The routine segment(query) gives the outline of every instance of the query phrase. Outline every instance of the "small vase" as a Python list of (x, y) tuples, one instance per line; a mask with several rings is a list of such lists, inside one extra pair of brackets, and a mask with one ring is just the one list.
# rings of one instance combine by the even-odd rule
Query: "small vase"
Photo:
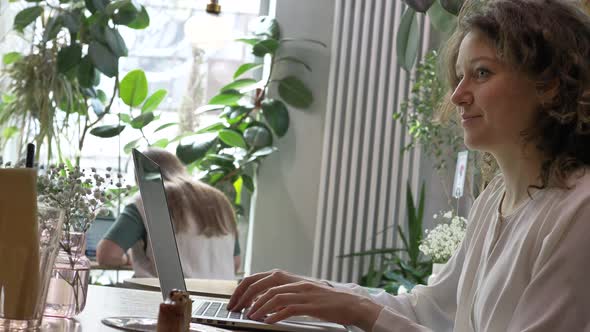
[(89, 259), (85, 256), (86, 238), (84, 233), (72, 232), (62, 234), (62, 240), (60, 244), (60, 249), (53, 268), (45, 308), (44, 315), (49, 316), (69, 318), (76, 316), (84, 309), (86, 301), (89, 279), (90, 263)]
[(442, 270), (446, 263), (433, 263), (432, 269), (432, 273), (428, 278), (427, 283), (428, 285), (432, 285), (436, 280), (437, 274), (439, 274)]

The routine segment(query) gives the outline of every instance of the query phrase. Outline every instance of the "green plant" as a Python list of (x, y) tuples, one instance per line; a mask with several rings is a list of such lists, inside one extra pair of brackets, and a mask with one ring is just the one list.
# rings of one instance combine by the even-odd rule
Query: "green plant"
[[(26, 1), (31, 5), (19, 12), (14, 19), (13, 29), (30, 41), (30, 50), (26, 55), (15, 52), (8, 53), (2, 58), (6, 67), (3, 74), (9, 78), (10, 83), (9, 90), (2, 96), (3, 104), (0, 108), (0, 127), (5, 141), (18, 133), (22, 133), (19, 143), (19, 151), (23, 150), (26, 142), (32, 139), (36, 142), (38, 157), (43, 146), (46, 150), (48, 159), (52, 158), (54, 147), (61, 161), (63, 143), (68, 143), (76, 149), (77, 163), (87, 134), (109, 113), (119, 90), (119, 58), (127, 56), (127, 48), (119, 30), (120, 25), (135, 29), (145, 29), (149, 24), (149, 17), (145, 7), (132, 0), (62, 0), (58, 2), (43, 0)], [(97, 87), (102, 75), (113, 78), (113, 85), (109, 95)]]
[[(140, 136), (126, 143), (124, 147), (124, 152), (130, 154), (132, 148), (137, 148), (143, 140), (146, 146), (153, 146), (164, 148), (171, 142), (166, 138), (162, 138), (156, 141), (148, 139), (144, 130), (151, 123), (158, 120), (160, 116), (156, 110), (167, 95), (167, 91), (163, 89), (158, 90), (154, 92), (148, 97), (148, 82), (145, 73), (141, 70), (133, 70), (126, 75), (121, 81), (119, 91), (119, 95), (124, 104), (129, 107), (127, 112), (122, 112), (118, 113), (119, 123), (115, 125), (103, 125), (93, 128), (90, 133), (98, 137), (107, 138), (117, 136), (124, 130), (129, 127), (138, 131)], [(178, 124), (174, 122), (161, 125), (152, 132), (153, 135), (163, 129)]]
[[(284, 63), (293, 63), (299, 65), (306, 70), (311, 71), (311, 67), (297, 57), (281, 54), (282, 45), (298, 40), (287, 38), (281, 38), (279, 25), (276, 20), (268, 17), (262, 17), (254, 36), (237, 40), (251, 46), (253, 56), (261, 60), (256, 62), (241, 64), (234, 74), (234, 81), (228, 84), (202, 108), (202, 112), (220, 111), (217, 122), (190, 135), (184, 134), (180, 136), (181, 141), (176, 150), (177, 156), (190, 167), (199, 171), (203, 181), (221, 189), (233, 202), (237, 212), (242, 213), (241, 200), (242, 186), (252, 192), (255, 186), (253, 179), (253, 175), (262, 160), (277, 150), (273, 143), (287, 133), (290, 121), (288, 105), (301, 109), (309, 108), (313, 101), (313, 94), (297, 76), (275, 77), (277, 66)], [(266, 58), (269, 64), (268, 74), (260, 80), (253, 78), (243, 78), (244, 74), (263, 67), (262, 59)], [(312, 40), (300, 40), (321, 45), (325, 47), (323, 43)]]
[(423, 236), (423, 223), (425, 196), (425, 185), (423, 182), (421, 187), (418, 200), (416, 206), (409, 183), (408, 182), (406, 192), (406, 200), (408, 216), (407, 232), (405, 233), (400, 225), (397, 226), (397, 233), (402, 241), (403, 248), (388, 248), (371, 250), (353, 253), (341, 256), (339, 257), (362, 257), (369, 256), (369, 265), (368, 272), (361, 277), (359, 284), (368, 287), (377, 287), (385, 289), (389, 293), (397, 294), (399, 287), (404, 286), (407, 290), (411, 290), (416, 284), (425, 284), (432, 270), (432, 262), (424, 258), (419, 249)]
[(396, 40), (397, 63), (407, 71), (410, 72), (418, 56), (418, 52), (420, 43), (420, 29), (417, 16), (417, 12), (428, 15), (431, 23), (434, 28), (442, 34), (444, 40), (454, 28), (456, 24), (456, 17), (465, 0), (404, 0), (408, 7), (402, 16), (398, 29)]
[(393, 114), (393, 118), (406, 126), (411, 140), (402, 150), (402, 153), (412, 149), (420, 145), (426, 154), (431, 156), (434, 163), (434, 167), (440, 176), (441, 181), (449, 203), (451, 202), (450, 191), (448, 180), (452, 175), (448, 168), (449, 158), (455, 158), (458, 152), (465, 149), (459, 124), (454, 117), (442, 122), (437, 114), (437, 110), (447, 91), (445, 85), (441, 82), (437, 71), (438, 53), (434, 51), (430, 51), (416, 69), (416, 77), (409, 98), (401, 104), (401, 109)]

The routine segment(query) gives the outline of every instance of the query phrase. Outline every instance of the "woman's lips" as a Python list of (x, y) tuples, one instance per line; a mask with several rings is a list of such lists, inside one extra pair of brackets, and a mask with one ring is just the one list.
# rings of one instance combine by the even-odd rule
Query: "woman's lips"
[(463, 115), (462, 118), (462, 124), (465, 125), (466, 125), (475, 121), (483, 117), (480, 115), (468, 115), (470, 116)]

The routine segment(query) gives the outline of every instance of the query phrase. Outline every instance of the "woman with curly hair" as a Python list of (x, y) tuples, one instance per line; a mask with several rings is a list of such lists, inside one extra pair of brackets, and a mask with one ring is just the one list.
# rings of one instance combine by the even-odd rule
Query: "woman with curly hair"
[(408, 294), (392, 296), (383, 292), (369, 293), (359, 286), (316, 281), (276, 270), (247, 277), (237, 288), (229, 304), (230, 310), (238, 310), (255, 302), (249, 311), (249, 317), (272, 323), (294, 315), (307, 315), (372, 331), (590, 331), (590, 288), (587, 277), (590, 272), (590, 130), (590, 18), (582, 12), (577, 2), (565, 0), (490, 0), (470, 2), (461, 11), (456, 31), (446, 46), (446, 64), (451, 92), (448, 96), (461, 120), (465, 144), (494, 158), (500, 171), (475, 202), (470, 212), (467, 233), (459, 249), (430, 286), (417, 286)]

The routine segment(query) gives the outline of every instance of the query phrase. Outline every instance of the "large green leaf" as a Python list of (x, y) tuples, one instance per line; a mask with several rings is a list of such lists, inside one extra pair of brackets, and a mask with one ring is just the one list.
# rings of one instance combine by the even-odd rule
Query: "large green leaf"
[(253, 126), (247, 128), (244, 132), (244, 138), (248, 145), (256, 149), (258, 149), (272, 145), (272, 135), (269, 129), (263, 126), (257, 125)]
[(128, 50), (124, 40), (117, 29), (107, 27), (104, 32), (105, 39), (109, 47), (112, 51), (117, 57), (123, 57), (128, 55)]
[(134, 118), (130, 123), (133, 128), (137, 129), (141, 129), (143, 128), (150, 123), (155, 119), (153, 112), (146, 112), (148, 113), (143, 113), (140, 115)]
[(221, 91), (224, 92), (230, 90), (238, 90), (247, 88), (258, 83), (258, 81), (254, 79), (249, 78), (245, 78), (243, 79), (239, 79), (232, 82), (221, 88)]
[(75, 34), (79, 32), (81, 24), (81, 19), (82, 15), (79, 11), (76, 11), (72, 12), (67, 12), (63, 14), (62, 15), (63, 23), (65, 27), (69, 30), (71, 34)]
[(142, 113), (151, 112), (157, 109), (157, 108), (161, 103), (163, 101), (167, 94), (167, 90), (161, 89), (153, 93), (145, 102), (142, 107)]
[(120, 90), (119, 94), (121, 98), (125, 104), (132, 107), (136, 107), (140, 105), (145, 99), (147, 95), (148, 91), (148, 84), (147, 79), (145, 73), (141, 70), (133, 70), (126, 75), (123, 79), (120, 84)]
[(25, 9), (21, 11), (15, 16), (14, 21), (13, 28), (17, 31), (22, 32), (26, 27), (37, 19), (43, 12), (43, 8), (38, 6), (33, 6), (35, 7), (30, 7)]
[(424, 13), (428, 10), (435, 0), (403, 0), (409, 7), (418, 12)]
[(82, 54), (82, 47), (78, 44), (73, 44), (63, 48), (58, 52), (57, 59), (57, 63), (58, 71), (65, 74), (66, 73), (77, 66), (80, 63)]
[(419, 37), (420, 30), (416, 13), (410, 6), (404, 13), (400, 24), (398, 30), (396, 43), (397, 59), (398, 64), (407, 71), (411, 71), (417, 56), (419, 45), (420, 35)]
[(137, 147), (138, 146), (138, 142), (142, 139), (140, 138), (133, 140), (127, 143), (123, 148), (124, 152), (128, 154), (132, 152), (132, 149)]
[(175, 122), (171, 123), (168, 123), (161, 125), (156, 129), (155, 128), (154, 133), (162, 130), (172, 126), (176, 126), (179, 124)]
[(277, 20), (271, 17), (267, 16), (259, 17), (259, 21), (257, 22), (256, 26), (255, 35), (265, 35), (278, 40), (280, 37), (280, 29)]
[(135, 21), (141, 11), (141, 7), (138, 8), (136, 4), (131, 0), (123, 0), (127, 2), (119, 8), (118, 8), (116, 12), (112, 17), (113, 23), (120, 25), (128, 25)]
[(21, 59), (22, 58), (22, 54), (18, 52), (8, 52), (10, 53), (6, 53), (3, 57), (3, 62), (5, 65), (9, 65)]
[(81, 86), (88, 88), (92, 87), (96, 79), (97, 74), (94, 66), (88, 55), (87, 55), (81, 59), (78, 69), (78, 81)]
[(464, 0), (440, 0), (440, 3), (443, 8), (450, 13), (456, 16), (459, 12), (464, 2)]
[(308, 108), (312, 104), (313, 100), (313, 96), (311, 91), (297, 78), (293, 76), (289, 76), (281, 80), (279, 84), (278, 91), (280, 96), (284, 101), (293, 106), (299, 108)]
[(262, 67), (263, 65), (263, 63), (246, 63), (244, 64), (243, 64), (238, 68), (234, 74), (233, 78), (235, 79), (248, 71), (258, 68)]
[(213, 132), (217, 132), (222, 129), (224, 129), (227, 127), (224, 123), (218, 122), (220, 123), (215, 123), (199, 130), (198, 129), (197, 134), (200, 134)]
[(247, 147), (246, 143), (244, 139), (240, 133), (234, 130), (228, 129), (223, 129), (218, 132), (218, 136), (221, 141), (230, 146), (243, 148), (246, 149)]
[(252, 53), (256, 56), (261, 57), (267, 54), (274, 54), (278, 48), (279, 47), (279, 43), (277, 40), (273, 39), (266, 39), (268, 40), (263, 40), (259, 42), (253, 46)]
[(125, 125), (103, 125), (105, 126), (101, 126), (93, 128), (90, 132), (92, 135), (100, 137), (105, 138), (113, 137), (118, 135), (125, 129)]
[(92, 41), (89, 46), (88, 53), (94, 65), (98, 70), (104, 74), (109, 77), (115, 77), (118, 73), (118, 58), (109, 48), (102, 44), (96, 41)]
[(448, 11), (444, 9), (437, 0), (430, 8), (427, 13), (433, 26), (439, 31), (444, 33), (448, 33), (454, 30), (456, 24), (457, 18), (452, 14)]
[(150, 18), (148, 13), (145, 7), (143, 5), (141, 9), (141, 10), (134, 20), (130, 22), (130, 23), (126, 25), (130, 28), (137, 29), (144, 29), (148, 27), (150, 23)]
[(255, 188), (254, 182), (253, 179), (249, 176), (245, 174), (242, 174), (243, 187), (244, 185), (250, 193), (254, 192)]
[(289, 127), (289, 114), (287, 108), (284, 103), (279, 100), (273, 99), (265, 99), (261, 104), (262, 109), (264, 117), (267, 122), (273, 130), (276, 135), (280, 137), (284, 136), (287, 131)]
[(170, 142), (169, 141), (167, 138), (162, 138), (150, 145), (153, 146), (161, 148), (166, 148)]
[(176, 153), (177, 157), (185, 164), (189, 164), (201, 159), (206, 155), (209, 150), (215, 143), (218, 138), (214, 135), (201, 135), (200, 139), (193, 143), (183, 145), (182, 143), (177, 146)]
[(263, 39), (257, 38), (238, 38), (240, 39), (236, 39), (236, 41), (245, 43), (252, 46), (256, 44), (262, 40)]
[(208, 104), (215, 105), (222, 105), (233, 106), (237, 105), (238, 101), (243, 97), (243, 94), (237, 91), (233, 90), (229, 90), (221, 93), (215, 96), (210, 100)]

